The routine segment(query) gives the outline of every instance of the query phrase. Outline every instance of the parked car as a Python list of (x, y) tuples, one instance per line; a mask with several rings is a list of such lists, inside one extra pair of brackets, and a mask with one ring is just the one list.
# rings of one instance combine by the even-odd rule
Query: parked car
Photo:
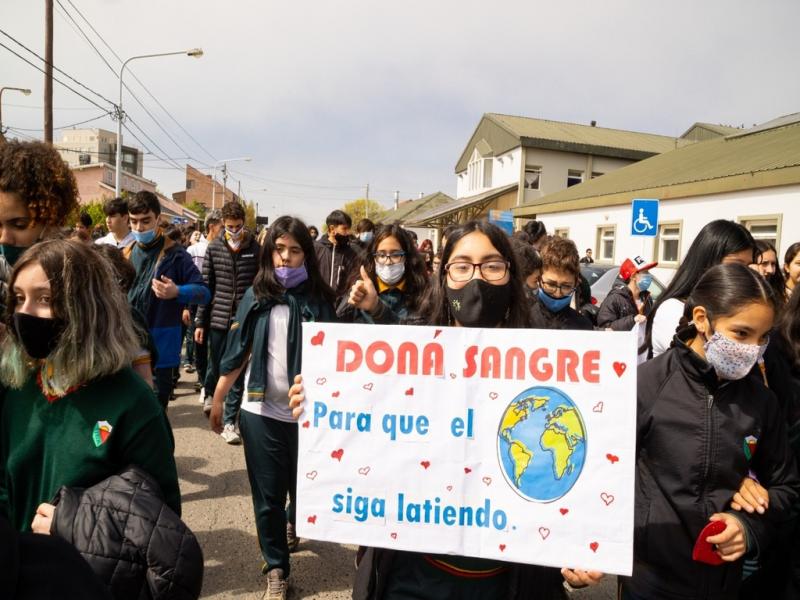
[[(591, 319), (596, 326), (597, 315), (600, 306), (614, 285), (624, 283), (619, 277), (619, 265), (601, 265), (595, 264), (581, 265), (581, 274), (589, 283), (591, 290), (590, 302), (582, 305), (581, 312)], [(649, 289), (654, 303), (667, 287), (653, 275), (653, 280)]]

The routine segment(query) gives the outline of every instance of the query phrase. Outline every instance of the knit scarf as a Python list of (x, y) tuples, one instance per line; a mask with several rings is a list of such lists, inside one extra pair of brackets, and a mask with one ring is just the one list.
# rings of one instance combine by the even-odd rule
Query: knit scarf
[(287, 335), (287, 365), (289, 384), (293, 383), (295, 376), (300, 373), (302, 344), (302, 322), (319, 320), (319, 308), (308, 294), (306, 283), (286, 291), (281, 297), (262, 300), (256, 299), (251, 288), (247, 290), (238, 308), (236, 319), (232, 325), (227, 337), (225, 351), (220, 364), (220, 373), (224, 375), (233, 371), (242, 365), (247, 352), (250, 351), (250, 372), (247, 391), (247, 401), (263, 401), (266, 389), (267, 371), (267, 348), (271, 308), (280, 304), (287, 305), (290, 312)]

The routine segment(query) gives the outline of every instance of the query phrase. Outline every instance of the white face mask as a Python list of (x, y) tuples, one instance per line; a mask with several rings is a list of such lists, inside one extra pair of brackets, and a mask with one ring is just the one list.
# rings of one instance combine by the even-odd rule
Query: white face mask
[(704, 349), (706, 360), (714, 369), (720, 378), (728, 380), (738, 380), (743, 378), (747, 375), (762, 356), (767, 347), (768, 341), (764, 345), (752, 344), (746, 344), (734, 341), (716, 331), (704, 344)]
[(377, 276), (387, 285), (395, 285), (404, 277), (405, 262), (395, 264), (383, 265), (376, 263), (375, 268)]

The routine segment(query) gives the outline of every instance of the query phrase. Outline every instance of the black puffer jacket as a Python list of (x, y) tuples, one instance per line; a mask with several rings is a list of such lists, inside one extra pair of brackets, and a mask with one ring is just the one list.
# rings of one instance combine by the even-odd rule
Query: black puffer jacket
[[(632, 293), (626, 284), (621, 283), (614, 286), (602, 303), (597, 316), (597, 324), (599, 328), (604, 329), (609, 328), (615, 331), (630, 331), (634, 327), (636, 315), (640, 314)], [(642, 314), (647, 316), (652, 309), (653, 303), (650, 294), (642, 291), (640, 298), (644, 304)]]
[(334, 291), (338, 299), (348, 291), (348, 280), (353, 270), (357, 269), (358, 255), (350, 244), (341, 244), (334, 246), (329, 238), (325, 237), (315, 243), (315, 250), (322, 278)]
[[(691, 560), (694, 542), (712, 514), (727, 511), (739, 518), (745, 528), (749, 548), (757, 554), (764, 551), (780, 528), (786, 527), (792, 503), (799, 497), (800, 481), (788, 443), (784, 418), (776, 396), (765, 387), (761, 378), (753, 373), (740, 380), (720, 382), (712, 367), (684, 344), (697, 334), (693, 327), (678, 335), (672, 348), (658, 357), (641, 365), (638, 370), (637, 453), (633, 577), (624, 584), (635, 596), (654, 600), (700, 598), (709, 600), (736, 599), (741, 579), (742, 561), (711, 566)], [(751, 470), (769, 491), (770, 503), (765, 515), (730, 511), (730, 501)]]
[(553, 313), (548, 309), (544, 305), (539, 299), (537, 294), (531, 294), (527, 296), (530, 301), (531, 328), (543, 329), (580, 330), (592, 330), (593, 328), (590, 320), (577, 312), (569, 306), (566, 307), (557, 313)]
[(195, 318), (196, 326), (228, 331), (238, 305), (246, 290), (252, 285), (259, 266), (260, 246), (252, 235), (246, 232), (238, 252), (232, 252), (223, 235), (219, 236), (210, 243), (205, 254), (203, 266), (203, 278), (211, 293), (211, 301), (208, 306), (200, 305)]
[(61, 488), (52, 503), (57, 506), (50, 533), (64, 539), (76, 547), (110, 591), (115, 600), (194, 600), (200, 596), (203, 573), (203, 558), (201, 549), (193, 533), (165, 503), (159, 485), (141, 469), (132, 465), (119, 474), (110, 477), (89, 489)]

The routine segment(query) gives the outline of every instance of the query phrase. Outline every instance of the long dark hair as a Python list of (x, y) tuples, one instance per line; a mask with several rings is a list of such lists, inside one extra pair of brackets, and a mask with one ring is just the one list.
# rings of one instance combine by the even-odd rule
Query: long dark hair
[(756, 240), (757, 253), (756, 264), (760, 263), (763, 256), (766, 252), (774, 252), (776, 259), (776, 267), (774, 272), (765, 278), (772, 288), (775, 293), (776, 297), (785, 303), (786, 302), (785, 281), (782, 270), (778, 262), (778, 255), (775, 246), (770, 242), (766, 240)]
[(659, 297), (648, 317), (645, 342), (641, 350), (652, 350), (652, 328), (658, 309), (666, 300), (674, 298), (685, 300), (703, 275), (711, 268), (720, 264), (726, 256), (750, 249), (753, 253), (750, 263), (754, 262), (756, 250), (755, 241), (749, 231), (742, 225), (728, 220), (715, 220), (705, 225), (697, 235), (667, 288)]
[(320, 274), (319, 267), (312, 239), (304, 222), (294, 217), (282, 216), (273, 223), (266, 238), (261, 252), (259, 269), (253, 283), (254, 294), (258, 300), (276, 299), (282, 296), (286, 290), (275, 278), (274, 274), (273, 253), (276, 249), (276, 240), (284, 235), (289, 235), (297, 241), (304, 253), (304, 260), (308, 276), (309, 296), (326, 301), (332, 304), (336, 298), (332, 289), (325, 283)]
[(800, 370), (800, 292), (794, 292), (790, 296), (785, 308), (782, 312), (776, 327), (787, 348), (791, 350), (791, 355), (787, 357), (794, 368)]
[[(387, 238), (392, 237), (397, 239), (405, 255), (405, 270), (404, 274), (405, 286), (405, 305), (409, 312), (416, 312), (419, 308), (424, 294), (428, 285), (427, 271), (421, 255), (410, 236), (403, 228), (395, 224), (387, 224), (378, 226), (362, 257), (362, 263), (376, 288), (378, 284), (375, 268), (374, 255), (380, 243)], [(354, 269), (348, 286), (352, 286), (355, 280), (360, 278), (360, 269)]]
[(800, 251), (800, 242), (796, 242), (790, 245), (785, 254), (784, 258), (784, 262), (783, 269), (787, 278), (788, 278), (788, 267), (790, 263), (794, 260)]
[(467, 235), (476, 232), (484, 234), (501, 255), (509, 262), (511, 293), (510, 307), (501, 324), (505, 328), (523, 328), (530, 327), (529, 305), (523, 288), (519, 267), (508, 237), (500, 228), (486, 221), (472, 220), (448, 232), (447, 243), (443, 252), (440, 268), (430, 280), (432, 286), (426, 302), (426, 314), (428, 323), (432, 325), (450, 325), (453, 321), (446, 295), (446, 281), (447, 273), (445, 268), (458, 242)]

